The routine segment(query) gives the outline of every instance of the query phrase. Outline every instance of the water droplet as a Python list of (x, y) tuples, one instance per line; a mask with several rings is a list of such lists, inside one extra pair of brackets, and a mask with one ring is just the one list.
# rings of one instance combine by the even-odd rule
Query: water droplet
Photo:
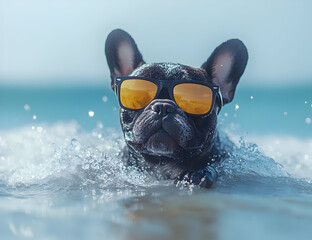
[(307, 104), (309, 102), (306, 101), (303, 103)]
[(39, 126), (37, 128), (37, 132), (41, 133), (43, 131), (43, 127)]
[(103, 125), (102, 122), (99, 121), (97, 124), (97, 128), (102, 129), (103, 129)]
[(33, 120), (36, 120), (37, 118), (37, 116), (35, 115), (33, 115)]
[(250, 96), (250, 99), (253, 100), (255, 98), (252, 96)]
[(237, 104), (235, 104), (235, 110), (236, 112), (239, 108), (239, 105)]
[(283, 114), (285, 115), (283, 116), (287, 116), (288, 114), (289, 113), (285, 111)]
[(24, 110), (26, 111), (30, 111), (31, 107), (30, 109), (30, 106), (27, 104), (24, 105)]
[(305, 123), (309, 125), (310, 123), (311, 125), (311, 118), (308, 117), (305, 119)]
[(77, 139), (73, 138), (71, 141), (71, 145), (74, 149), (75, 151), (79, 151), (81, 149), (81, 145)]
[(307, 154), (305, 154), (304, 157), (305, 160), (309, 160), (310, 156)]
[(94, 116), (94, 111), (90, 110), (88, 113), (89, 116), (92, 117)]
[(104, 103), (108, 101), (108, 100), (107, 96), (103, 96), (102, 99), (102, 100)]
[(227, 117), (228, 115), (227, 111), (226, 113), (225, 111), (224, 116)]
[(90, 169), (90, 165), (87, 163), (86, 163), (82, 165), (82, 169), (86, 170)]

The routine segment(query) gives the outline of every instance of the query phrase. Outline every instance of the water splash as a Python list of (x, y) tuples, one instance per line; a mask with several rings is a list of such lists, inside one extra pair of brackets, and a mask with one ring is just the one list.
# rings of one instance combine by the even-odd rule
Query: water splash
[(283, 166), (283, 167), (291, 177), (299, 179), (303, 179), (308, 182), (311, 182), (312, 178), (312, 164), (311, 160), (312, 152), (312, 139), (299, 139), (295, 137), (287, 136), (282, 136), (275, 135), (273, 136), (252, 136), (246, 137), (246, 141), (252, 142), (256, 142), (263, 155), (267, 156), (271, 158), (277, 163)]
[[(169, 181), (160, 182), (146, 173), (140, 172), (135, 168), (124, 167), (121, 157), (121, 152), (124, 146), (124, 140), (120, 133), (115, 130), (106, 129), (102, 124), (98, 124), (98, 128), (90, 132), (82, 131), (77, 123), (71, 122), (52, 125), (32, 126), (0, 132), (0, 193), (22, 196), (62, 193), (74, 194), (73, 192), (106, 199), (136, 193), (144, 194), (145, 189), (154, 186), (163, 186), (174, 185)], [(267, 188), (273, 188), (272, 178), (285, 184), (290, 179), (302, 179), (307, 183), (311, 182), (312, 165), (309, 161), (312, 157), (312, 140), (305, 141), (294, 138), (281, 138), (278, 142), (275, 137), (241, 137), (228, 133), (221, 132), (222, 149), (229, 153), (229, 157), (216, 167), (220, 175), (217, 185), (220, 188), (230, 188), (234, 191), (236, 186), (246, 182), (254, 183), (254, 181), (267, 184)], [(254, 188), (255, 184), (248, 187)]]
[(284, 169), (281, 164), (277, 163), (271, 158), (266, 156), (261, 152), (256, 144), (246, 142), (242, 136), (237, 140), (234, 139), (230, 140), (227, 134), (221, 133), (221, 140), (222, 144), (221, 148), (225, 151), (229, 153), (229, 157), (223, 160), (221, 164), (217, 168), (220, 176), (219, 180), (221, 184), (225, 184), (229, 182), (238, 177), (244, 177), (248, 178), (257, 177), (287, 177), (288, 173)]
[[(125, 168), (119, 154), (124, 145), (124, 141), (119, 134), (112, 130), (97, 129), (90, 133), (84, 132), (80, 132), (78, 124), (73, 123), (62, 123), (51, 126), (43, 126), (41, 131), (35, 131), (30, 127), (26, 127), (1, 133), (0, 144), (0, 179), (5, 189), (0, 188), (0, 192), (10, 191), (16, 194), (27, 193), (31, 192), (35, 194), (50, 194), (54, 192), (64, 192), (75, 190), (92, 193), (111, 191), (115, 192), (119, 189), (130, 189), (136, 187), (151, 185), (158, 183), (153, 179), (152, 181), (147, 174), (139, 172), (135, 169)], [(98, 138), (99, 133), (104, 137)]]

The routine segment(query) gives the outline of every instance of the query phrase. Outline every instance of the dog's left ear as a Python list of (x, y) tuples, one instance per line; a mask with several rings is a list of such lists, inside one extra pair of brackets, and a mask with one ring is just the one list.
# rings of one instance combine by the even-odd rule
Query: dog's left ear
[(136, 44), (132, 37), (126, 32), (120, 29), (114, 29), (108, 36), (105, 43), (105, 53), (107, 61), (110, 70), (111, 82), (111, 86), (113, 90), (115, 78), (117, 76), (126, 76), (130, 74), (133, 70), (144, 63), (141, 53), (140, 53)]
[(201, 66), (207, 73), (212, 82), (220, 87), (223, 98), (224, 104), (228, 103), (232, 101), (235, 93), (236, 87), (238, 83), (240, 78), (244, 72), (248, 59), (248, 54), (247, 49), (243, 42), (237, 39), (232, 39), (223, 43), (217, 47), (205, 63)]

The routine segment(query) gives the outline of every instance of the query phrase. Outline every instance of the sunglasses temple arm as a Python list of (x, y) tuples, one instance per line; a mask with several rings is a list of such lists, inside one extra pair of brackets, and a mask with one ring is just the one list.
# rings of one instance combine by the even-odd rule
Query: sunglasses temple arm
[(220, 99), (220, 107), (218, 111), (218, 115), (219, 114), (223, 106), (223, 98), (220, 88), (219, 88), (218, 92)]

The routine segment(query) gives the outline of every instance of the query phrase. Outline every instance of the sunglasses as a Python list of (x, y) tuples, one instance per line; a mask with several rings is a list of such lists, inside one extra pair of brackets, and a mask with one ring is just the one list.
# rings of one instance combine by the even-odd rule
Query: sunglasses
[(192, 115), (208, 115), (214, 107), (216, 96), (219, 96), (220, 102), (220, 111), (223, 104), (222, 97), (219, 87), (215, 85), (200, 81), (190, 80), (185, 81), (177, 80), (162, 80), (147, 78), (134, 77), (128, 76), (130, 77), (116, 77), (115, 89), (120, 106), (125, 109), (132, 110), (139, 110), (144, 108), (155, 99), (158, 97), (162, 89), (166, 88), (168, 91), (171, 99), (185, 112)]

